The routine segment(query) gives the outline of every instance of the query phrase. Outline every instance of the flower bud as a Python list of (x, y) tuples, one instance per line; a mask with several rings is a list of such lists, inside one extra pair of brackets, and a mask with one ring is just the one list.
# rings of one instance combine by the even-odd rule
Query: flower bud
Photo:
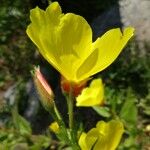
[(49, 127), (51, 131), (55, 132), (53, 133), (58, 133), (59, 131), (59, 126), (57, 122), (52, 122)]
[(41, 99), (41, 101), (44, 107), (47, 111), (51, 110), (54, 106), (54, 94), (51, 88), (40, 71), (40, 68), (39, 67), (35, 67), (34, 70), (34, 75), (33, 77), (36, 88)]

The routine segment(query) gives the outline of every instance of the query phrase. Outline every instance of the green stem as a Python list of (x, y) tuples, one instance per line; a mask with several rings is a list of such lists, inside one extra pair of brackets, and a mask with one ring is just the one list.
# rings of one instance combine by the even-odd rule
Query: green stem
[(70, 137), (71, 137), (71, 145), (73, 150), (80, 150), (79, 146), (78, 145), (77, 139), (77, 135), (74, 125), (74, 109), (73, 111), (74, 106), (74, 102), (73, 89), (72, 85), (70, 85), (70, 89), (69, 94), (66, 98), (67, 100), (68, 109), (69, 121)]
[(60, 114), (60, 113), (57, 108), (55, 104), (54, 106), (54, 110), (56, 117), (59, 122), (63, 122), (63, 120)]
[(68, 102), (68, 108), (69, 122), (69, 127), (72, 132), (74, 119), (73, 110), (73, 95), (72, 91), (73, 93), (72, 89), (73, 91), (72, 87), (71, 85), (70, 90), (68, 100), (67, 104)]
[(54, 108), (48, 112), (52, 115), (53, 118), (58, 124), (60, 128), (60, 129), (63, 133), (63, 136), (64, 134), (62, 141), (63, 139), (66, 143), (70, 144), (70, 140), (68, 136), (67, 129), (65, 124), (59, 111), (57, 108), (57, 107), (54, 103)]
[(13, 121), (13, 123), (16, 129), (19, 129), (17, 122), (18, 122), (17, 120), (18, 110), (18, 109), (15, 105), (11, 110), (12, 117)]
[(11, 107), (11, 111), (13, 123), (16, 129), (19, 129), (17, 118), (18, 118), (18, 100), (17, 98), (12, 108)]

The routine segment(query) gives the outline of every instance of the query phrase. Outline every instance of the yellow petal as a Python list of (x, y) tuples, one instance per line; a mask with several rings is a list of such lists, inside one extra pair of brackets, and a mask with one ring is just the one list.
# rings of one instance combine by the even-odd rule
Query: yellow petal
[[(94, 57), (90, 55), (79, 68), (77, 74), (77, 76), (81, 78), (85, 78), (95, 74), (101, 71), (107, 67), (115, 60), (130, 38), (133, 36), (134, 28), (130, 27), (127, 28), (126, 27), (123, 33), (122, 33), (119, 28), (115, 29), (112, 29), (105, 33), (102, 37), (97, 39), (92, 45), (92, 47), (93, 51), (97, 51), (97, 57), (95, 53), (95, 57)], [(93, 68), (86, 67), (90, 64), (88, 63), (90, 62), (94, 63)], [(94, 59), (96, 60), (93, 60)]]
[(92, 81), (90, 85), (91, 86), (84, 89), (83, 90), (81, 94), (82, 95), (79, 95), (76, 99), (77, 101), (76, 106), (87, 106), (85, 107), (89, 106), (88, 107), (92, 106), (101, 105), (103, 103), (104, 95), (104, 88), (102, 82), (102, 80), (100, 79), (96, 79)]
[(68, 13), (61, 19), (60, 28), (58, 28), (58, 34), (60, 37), (61, 41), (60, 46), (61, 44), (61, 48), (59, 53), (61, 62), (62, 70), (66, 69), (66, 72), (64, 76), (69, 80), (78, 81), (78, 80), (76, 77), (76, 71), (80, 65), (84, 60), (91, 52), (90, 49), (91, 49), (92, 39), (92, 34), (91, 29), (87, 22), (86, 23), (85, 19), (80, 16), (74, 14)]
[(59, 16), (60, 18), (60, 15), (63, 16), (62, 12), (61, 7), (60, 7), (58, 2), (53, 2), (52, 4), (47, 7), (45, 15), (47, 16), (45, 16), (46, 18), (46, 22), (47, 20), (49, 25), (50, 23), (53, 28), (55, 26), (53, 25), (58, 25), (58, 24), (60, 20)]
[(44, 11), (38, 8), (38, 7), (32, 10), (30, 16), (31, 20), (31, 24), (28, 26), (27, 30), (27, 34), (36, 45), (39, 49), (40, 52), (48, 62), (54, 66), (66, 79), (70, 81), (79, 82), (79, 79), (76, 78), (76, 72), (78, 68), (83, 62), (90, 54), (92, 51), (91, 47), (92, 45), (92, 33), (91, 29), (89, 25), (83, 17), (70, 13), (65, 14), (65, 15), (61, 13), (60, 5), (56, 2), (54, 2)]
[(81, 150), (92, 150), (90, 149), (97, 150), (115, 150), (117, 147), (121, 139), (122, 135), (124, 131), (124, 128), (122, 122), (118, 120), (112, 120), (108, 122), (100, 121), (97, 123), (96, 128), (92, 128), (88, 133), (82, 133), (79, 139), (79, 145), (81, 148)]
[(99, 136), (99, 132), (96, 128), (92, 128), (87, 134), (83, 132), (80, 137), (79, 140), (79, 145), (81, 149), (82, 150), (91, 150), (93, 146), (97, 140)]
[(92, 128), (87, 134), (86, 139), (85, 137), (85, 142), (88, 148), (91, 150), (92, 148), (95, 144), (99, 137), (99, 132), (96, 128)]
[[(30, 11), (30, 16), (31, 24), (28, 26), (26, 31), (28, 35), (30, 38), (39, 49), (42, 54), (44, 53), (45, 49), (45, 45), (43, 45), (43, 37), (44, 39), (46, 35), (42, 37), (43, 34), (45, 34), (44, 31), (47, 31), (48, 33), (52, 30), (54, 29), (54, 25), (58, 24), (60, 19), (61, 11), (61, 9), (58, 3), (56, 2), (55, 2), (50, 5), (49, 6), (45, 11), (37, 7), (35, 8)], [(50, 40), (49, 38), (48, 40)]]
[(76, 76), (78, 79), (83, 80), (91, 76), (91, 74), (92, 76), (91, 71), (97, 63), (98, 57), (98, 49), (94, 50), (84, 61), (83, 64), (79, 67), (77, 71)]
[[(27, 28), (26, 33), (27, 31), (27, 34), (33, 42), (38, 48), (40, 52), (46, 60), (48, 57), (51, 58), (51, 64), (58, 70), (60, 69), (58, 68), (57, 67), (57, 63), (55, 59), (56, 54), (57, 56), (55, 49), (54, 50), (54, 45), (56, 45), (54, 31), (53, 33), (56, 23), (58, 24), (62, 15), (61, 13), (61, 9), (58, 3), (57, 2), (53, 2), (45, 11), (37, 7), (31, 10), (30, 13), (30, 17), (31, 23)], [(51, 52), (52, 51), (54, 52)]]
[(83, 132), (80, 137), (78, 143), (81, 149), (82, 150), (90, 150), (87, 146), (85, 141), (87, 134)]
[(122, 135), (124, 131), (124, 128), (122, 122), (117, 120), (111, 120), (111, 121), (107, 123), (103, 121), (98, 122), (96, 126), (96, 127), (99, 131), (100, 136), (99, 137), (99, 138), (96, 143), (93, 150), (115, 150), (117, 147), (121, 139)]

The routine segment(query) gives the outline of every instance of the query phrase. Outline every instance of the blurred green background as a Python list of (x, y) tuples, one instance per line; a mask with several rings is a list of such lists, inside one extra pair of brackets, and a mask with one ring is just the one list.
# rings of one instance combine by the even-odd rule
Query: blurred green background
[[(45, 9), (48, 5), (49, 2), (45, 0), (19, 0), (9, 1), (1, 0), (0, 9), (0, 150), (25, 150), (32, 149), (30, 150), (62, 149), (61, 144), (56, 141), (54, 136), (48, 131), (48, 126), (52, 120), (48, 113), (41, 106), (37, 97), (34, 89), (32, 82), (31, 71), (34, 65), (39, 65), (42, 67), (45, 77), (51, 84), (56, 94), (58, 94), (57, 99), (61, 96), (59, 84), (59, 73), (51, 67), (38, 53), (35, 46), (34, 46), (25, 33), (27, 25), (29, 24), (29, 13), (30, 9), (38, 5), (40, 8)], [(109, 120), (115, 116), (119, 116), (124, 122), (126, 129), (123, 139), (118, 149), (123, 150), (149, 150), (150, 146), (150, 62), (149, 55), (150, 46), (148, 42), (143, 41), (142, 48), (134, 37), (123, 51), (117, 60), (109, 67), (100, 73), (95, 75), (94, 77), (102, 77), (105, 85), (105, 95), (106, 103), (104, 107), (100, 109), (95, 108), (98, 114), (102, 115), (101, 119)], [(63, 12), (72, 12), (85, 17), (89, 24), (92, 24), (94, 19), (114, 6), (118, 6), (118, 0), (59, 0), (60, 4), (62, 7)], [(77, 110), (83, 117), (81, 115), (80, 121), (87, 122), (84, 129), (88, 129), (96, 125), (95, 123), (99, 118), (95, 111), (90, 108), (85, 108), (82, 110)], [(144, 51), (146, 52), (143, 56), (138, 51)], [(65, 107), (62, 111), (62, 112), (66, 118)], [(58, 105), (62, 102), (58, 101)]]

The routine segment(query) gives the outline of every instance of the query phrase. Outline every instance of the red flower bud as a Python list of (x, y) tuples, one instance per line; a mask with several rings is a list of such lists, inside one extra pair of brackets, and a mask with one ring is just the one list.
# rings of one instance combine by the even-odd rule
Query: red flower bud
[(34, 71), (34, 79), (33, 77), (35, 85), (37, 89), (38, 93), (41, 98), (41, 101), (46, 110), (48, 110), (52, 108), (53, 108), (54, 104), (54, 94), (51, 88), (40, 71), (40, 70), (39, 66), (38, 68), (35, 68)]

